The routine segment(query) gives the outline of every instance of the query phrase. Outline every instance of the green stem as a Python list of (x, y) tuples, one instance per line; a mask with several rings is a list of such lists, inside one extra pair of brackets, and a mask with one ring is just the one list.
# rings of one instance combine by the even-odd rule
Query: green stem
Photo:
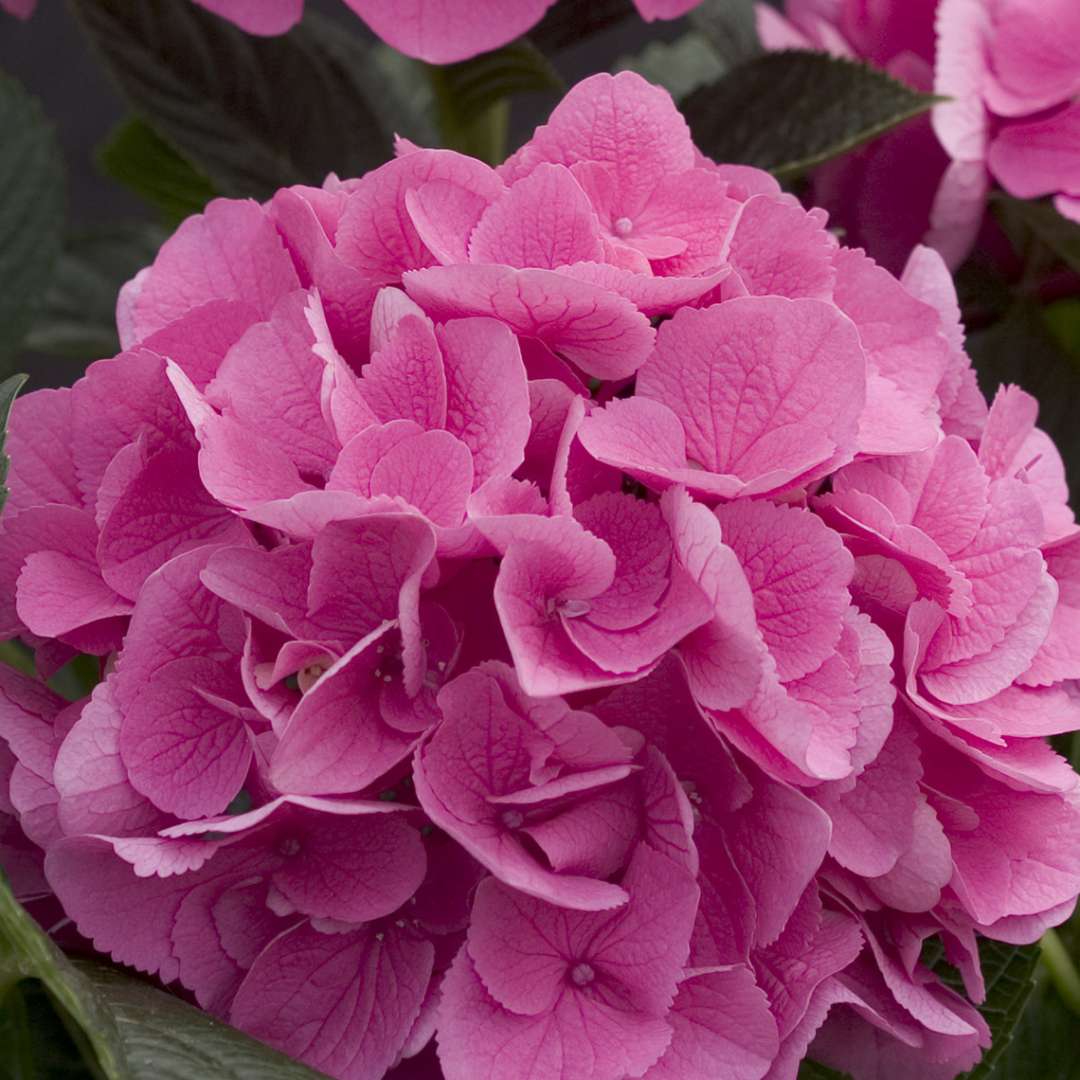
[(1042, 960), (1062, 1000), (1070, 1010), (1080, 1016), (1080, 975), (1068, 951), (1055, 930), (1051, 929), (1046, 931), (1041, 940)]
[(506, 97), (496, 101), (474, 115), (464, 115), (444, 68), (436, 65), (425, 65), (434, 91), (441, 140), (444, 147), (475, 157), (492, 165), (500, 164), (505, 157), (509, 125), (510, 103)]

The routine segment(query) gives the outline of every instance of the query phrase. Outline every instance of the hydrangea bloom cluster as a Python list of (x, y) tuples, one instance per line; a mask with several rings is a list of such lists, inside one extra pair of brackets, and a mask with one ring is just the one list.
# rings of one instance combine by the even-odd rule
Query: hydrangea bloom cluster
[(39, 391), (17, 402), (11, 421), (11, 497), (0, 531), (1, 632), (31, 641), (46, 676), (79, 650), (101, 658), (103, 682), (71, 706), (22, 675), (0, 675), (5, 865), (26, 900), (54, 892), (80, 933), (113, 958), (188, 989), (202, 1007), (341, 1080), (418, 1077), (452, 1080), (791, 1080), (806, 1053), (860, 1077), (949, 1079), (978, 1060), (990, 1037), (980, 1013), (920, 962), (922, 943), (938, 936), (976, 1003), (984, 993), (974, 935), (1029, 942), (1067, 915), (1080, 891), (1080, 810), (1075, 775), (1043, 737), (1080, 727), (1080, 534), (1067, 507), (1062, 465), (1024, 392), (1004, 388), (988, 409), (973, 381), (948, 272), (933, 250), (918, 248), (900, 281), (834, 236), (763, 172), (706, 161), (666, 93), (630, 73), (581, 82), (523, 148), (496, 170), (452, 152), (399, 145), (396, 159), (363, 178), (282, 190), (266, 204), (219, 200), (185, 222), (118, 300), (122, 353), (94, 364), (72, 389)]
[[(403, 53), (433, 63), (443, 64), (460, 61), (502, 46), (531, 29), (556, 0), (343, 0), (379, 38)], [(192, 0), (200, 6), (231, 21), (249, 33), (262, 36), (276, 36), (287, 32), (301, 20), (305, 0)], [(677, 18), (698, 5), (702, 0), (633, 0), (638, 13), (648, 21)], [(0, 0), (0, 7), (25, 20), (33, 13), (38, 0)]]
[[(967, 254), (981, 223), (991, 182), (1024, 199), (1052, 195), (1059, 212), (1080, 222), (1080, 58), (1072, 44), (1080, 34), (1080, 6), (1069, 0), (895, 0), (869, 5), (853, 0), (785, 0), (786, 17), (767, 4), (758, 4), (758, 30), (766, 48), (814, 48), (868, 61), (921, 90), (935, 92), (950, 100), (934, 107), (932, 120), (909, 123), (855, 156), (820, 170), (814, 193), (829, 209), (842, 207), (853, 242), (866, 244), (889, 268), (899, 268), (914, 244), (923, 239), (955, 266)], [(877, 191), (876, 199), (854, 198), (854, 192)]]

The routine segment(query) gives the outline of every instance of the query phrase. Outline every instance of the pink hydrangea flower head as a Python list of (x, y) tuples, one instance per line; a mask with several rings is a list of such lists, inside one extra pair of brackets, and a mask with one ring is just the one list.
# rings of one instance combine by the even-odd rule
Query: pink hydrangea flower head
[[(948, 1077), (975, 1064), (988, 1042), (976, 935), (1027, 942), (1067, 916), (1080, 890), (1080, 788), (1045, 738), (1080, 728), (1080, 539), (1061, 461), (1028, 394), (1005, 386), (988, 406), (975, 385), (950, 276), (941, 255), (918, 246), (899, 280), (756, 170), (707, 162), (666, 93), (629, 74), (588, 78), (500, 169), (448, 151), (399, 146), (399, 157), (364, 177), (280, 191), (266, 204), (218, 199), (182, 225), (118, 298), (121, 353), (93, 364), (73, 388), (30, 393), (11, 412), (9, 502), (0, 521), (0, 631), (34, 648), (36, 677), (0, 670), (0, 855), (18, 893), (44, 921), (166, 984), (177, 982), (207, 1011), (339, 1080), (625, 1080), (792, 1080), (808, 1053), (856, 1076)], [(895, 33), (905, 56), (924, 56), (928, 40), (882, 6), (789, 4), (804, 34), (871, 50)], [(93, 656), (99, 681), (82, 701), (65, 702), (44, 682), (80, 653)], [(1043, 100), (1063, 79), (1022, 82), (1015, 57), (997, 60), (999, 101)], [(299, 14), (299, 5), (215, 5), (269, 34)], [(967, 998), (946, 987), (919, 957), (934, 936), (963, 975)], [(430, 8), (394, 30), (440, 33)], [(651, 3), (646, 15), (671, 16), (686, 5)]]

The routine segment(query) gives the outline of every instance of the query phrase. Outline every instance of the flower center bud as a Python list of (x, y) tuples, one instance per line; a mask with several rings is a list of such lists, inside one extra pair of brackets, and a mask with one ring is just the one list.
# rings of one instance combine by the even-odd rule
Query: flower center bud
[(616, 234), (622, 237), (628, 236), (631, 232), (633, 228), (633, 222), (628, 217), (621, 217), (614, 222), (614, 230)]
[(327, 665), (320, 663), (315, 663), (300, 670), (297, 675), (297, 682), (298, 688), (302, 694), (306, 694), (312, 688), (327, 669)]
[(558, 611), (565, 617), (570, 618), (580, 617), (589, 613), (591, 606), (588, 600), (584, 599), (572, 599), (564, 600), (558, 607)]
[(507, 810), (502, 813), (501, 818), (502, 823), (509, 829), (516, 829), (521, 827), (524, 821), (523, 815), (519, 812), (515, 810)]
[(300, 840), (294, 836), (286, 836), (279, 841), (278, 850), (281, 855), (287, 857), (292, 857), (299, 853), (301, 846)]
[(595, 972), (592, 966), (584, 962), (576, 964), (571, 970), (570, 975), (571, 980), (579, 987), (584, 987), (590, 984), (595, 978)]

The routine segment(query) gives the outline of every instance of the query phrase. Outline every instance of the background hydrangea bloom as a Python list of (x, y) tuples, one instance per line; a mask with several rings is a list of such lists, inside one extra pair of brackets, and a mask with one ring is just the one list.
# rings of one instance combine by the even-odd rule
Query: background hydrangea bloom
[[(1077, 536), (1059, 459), (1024, 392), (1008, 387), (987, 408), (973, 384), (947, 270), (933, 250), (917, 248), (901, 280), (828, 233), (824, 212), (803, 210), (766, 175), (704, 161), (667, 95), (632, 73), (580, 83), (530, 142), (497, 170), (454, 152), (412, 148), (363, 178), (282, 190), (266, 203), (219, 199), (180, 227), (118, 299), (123, 352), (95, 364), (71, 390), (31, 393), (11, 414), (11, 499), (0, 527), (5, 630), (32, 643), (43, 675), (81, 651), (98, 657), (103, 678), (88, 699), (68, 705), (32, 679), (0, 671), (0, 843), (21, 898), (61, 904), (83, 938), (121, 962), (188, 989), (203, 1008), (342, 1080), (408, 1076), (550, 1080), (793, 1079), (807, 1052), (860, 1077), (952, 1075), (975, 1064), (989, 1042), (975, 934), (1029, 942), (1067, 915), (1080, 891), (1078, 778), (1043, 738), (1080, 727)], [(919, 957), (929, 937), (940, 937), (964, 978), (967, 998), (946, 987)]]
[[(496, 48), (521, 35), (535, 25), (555, 0), (482, 0), (478, 3), (440, 0), (344, 0), (347, 5), (382, 39), (402, 53), (433, 63), (444, 64), (462, 60)], [(301, 20), (305, 0), (194, 0), (203, 7), (231, 21), (248, 33), (270, 36), (282, 34)], [(697, 5), (701, 0), (634, 0), (640, 15), (647, 20), (676, 18)], [(35, 0), (12, 1), (13, 12), (27, 18)]]
[[(1080, 221), (1079, 164), (1075, 149), (1080, 114), (1075, 101), (1080, 85), (1080, 60), (1063, 44), (1079, 30), (1077, 6), (1066, 0), (921, 0), (916, 4), (894, 2), (872, 5), (836, 0), (824, 4), (786, 0), (783, 16), (771, 6), (757, 4), (759, 34), (766, 49), (811, 48), (865, 60), (915, 87), (950, 99), (933, 108), (932, 121), (916, 120), (847, 159), (827, 165), (815, 176), (815, 198), (842, 218), (853, 242), (866, 245), (885, 266), (898, 272), (912, 247), (921, 241), (933, 246), (955, 267), (969, 252), (983, 218), (988, 192), (993, 181), (1019, 199), (1052, 195), (1060, 213)], [(871, 200), (856, 198), (854, 193), (871, 187), (879, 193)]]

